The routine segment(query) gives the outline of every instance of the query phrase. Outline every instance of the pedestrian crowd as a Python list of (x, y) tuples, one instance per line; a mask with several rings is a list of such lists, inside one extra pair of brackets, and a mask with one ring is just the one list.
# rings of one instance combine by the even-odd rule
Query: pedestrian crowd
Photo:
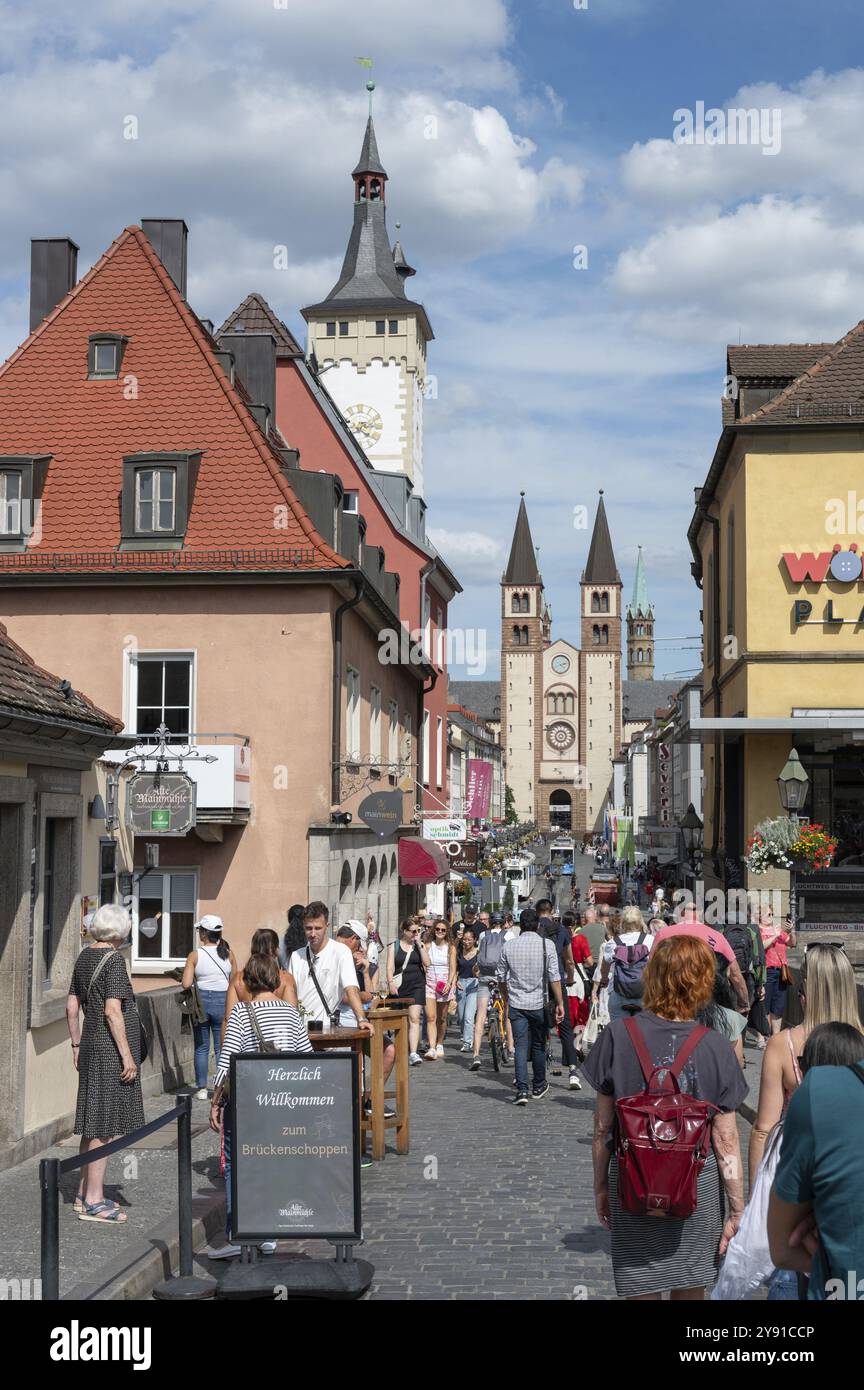
[[(386, 949), (378, 940), (373, 919), (349, 919), (332, 929), (326, 904), (294, 905), (282, 940), (270, 929), (256, 931), (241, 969), (217, 915), (202, 916), (181, 977), (181, 1006), (194, 1021), (196, 1098), (210, 1102), (210, 1126), (219, 1136), (227, 1205), (225, 1241), (209, 1253), (215, 1260), (240, 1255), (231, 1226), (232, 1113), (226, 1102), (232, 1057), (251, 1050), (310, 1051), (315, 1029), (344, 1026), (371, 1036), (370, 1008), (389, 997), (407, 1012), (410, 1066), (442, 1062), (451, 1026), (468, 1071), (513, 1064), (513, 1106), (524, 1109), (548, 1096), (550, 1076), (566, 1070), (568, 1091), (578, 1093), (586, 1080), (596, 1093), (592, 1150), (597, 1219), (609, 1232), (616, 1291), (624, 1299), (746, 1299), (766, 1290), (770, 1300), (843, 1298), (856, 1269), (864, 1268), (864, 1228), (860, 1196), (864, 1175), (864, 1036), (854, 970), (840, 944), (813, 943), (794, 974), (787, 954), (798, 945), (793, 920), (777, 925), (770, 910), (723, 928), (705, 925), (690, 906), (674, 921), (662, 910), (595, 905), (561, 914), (542, 896), (517, 914), (466, 907), (454, 924), (430, 912), (406, 918)], [(75, 1132), (87, 1154), (145, 1124), (139, 1069), (149, 1047), (121, 952), (130, 932), (129, 914), (121, 907), (103, 906), (88, 921), (88, 937), (73, 970), (66, 1016), (78, 1080)], [(95, 1159), (84, 1168), (74, 1207), (81, 1220), (122, 1226), (127, 1214), (104, 1191), (106, 1160)], [(764, 1054), (745, 1174), (736, 1116), (747, 1093), (744, 1044), (748, 1031)], [(384, 1079), (396, 1063), (393, 1039), (384, 1035)], [(212, 1053), (215, 1072), (212, 1094), (207, 1090)]]

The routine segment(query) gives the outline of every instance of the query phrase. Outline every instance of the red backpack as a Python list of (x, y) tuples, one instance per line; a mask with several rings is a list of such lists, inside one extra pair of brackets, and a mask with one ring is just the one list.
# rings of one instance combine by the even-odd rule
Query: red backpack
[[(695, 1212), (697, 1205), (697, 1181), (708, 1155), (711, 1139), (711, 1120), (720, 1107), (681, 1092), (678, 1079), (685, 1064), (709, 1030), (700, 1025), (693, 1029), (670, 1064), (654, 1066), (636, 1018), (628, 1018), (624, 1022), (642, 1069), (647, 1089), (616, 1101), (616, 1151), (618, 1162), (618, 1195), (622, 1210), (632, 1215), (686, 1218)], [(655, 1075), (665, 1070), (664, 1083), (655, 1088)]]

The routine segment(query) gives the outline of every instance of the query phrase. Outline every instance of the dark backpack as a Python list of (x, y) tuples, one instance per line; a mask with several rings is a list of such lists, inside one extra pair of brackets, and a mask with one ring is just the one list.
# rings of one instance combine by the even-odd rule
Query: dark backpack
[(745, 979), (753, 974), (753, 939), (749, 928), (743, 924), (729, 925), (725, 930), (725, 936), (734, 953), (742, 974)]
[(641, 999), (643, 992), (643, 974), (649, 958), (649, 948), (644, 945), (646, 933), (639, 933), (638, 942), (629, 946), (622, 944), (617, 945), (613, 955), (615, 968), (614, 975), (614, 991), (623, 998), (630, 1000)]
[(737, 995), (728, 978), (728, 971), (730, 963), (725, 957), (715, 951), (715, 984), (713, 998), (715, 1003), (725, 1008), (737, 1010)]
[(478, 953), (477, 962), (481, 976), (494, 977), (503, 952), (505, 941), (505, 931), (494, 931), (487, 929), (481, 934)]

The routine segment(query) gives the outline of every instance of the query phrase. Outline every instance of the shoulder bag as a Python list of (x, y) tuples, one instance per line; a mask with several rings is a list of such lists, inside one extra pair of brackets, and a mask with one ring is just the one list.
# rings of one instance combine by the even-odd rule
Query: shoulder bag
[(306, 946), (306, 957), (309, 974), (324, 1008), (326, 1019), (330, 1021), (332, 1026), (338, 1026), (338, 1005), (331, 1007), (328, 1002), (321, 988), (315, 972), (314, 962), (310, 947)]

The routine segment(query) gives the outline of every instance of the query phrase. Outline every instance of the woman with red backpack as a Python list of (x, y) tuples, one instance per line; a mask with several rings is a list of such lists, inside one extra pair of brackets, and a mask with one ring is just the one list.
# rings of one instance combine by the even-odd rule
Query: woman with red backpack
[(593, 1145), (596, 1207), (601, 1224), (611, 1229), (613, 1273), (619, 1297), (657, 1300), (667, 1290), (675, 1301), (704, 1299), (706, 1286), (713, 1284), (719, 1259), (738, 1227), (743, 1207), (743, 1175), (735, 1112), (748, 1090), (730, 1042), (694, 1021), (713, 994), (716, 968), (713, 952), (699, 937), (677, 936), (656, 943), (644, 972), (642, 1010), (637, 1017), (619, 1019), (604, 1030), (585, 1062), (582, 1072), (597, 1092)]

